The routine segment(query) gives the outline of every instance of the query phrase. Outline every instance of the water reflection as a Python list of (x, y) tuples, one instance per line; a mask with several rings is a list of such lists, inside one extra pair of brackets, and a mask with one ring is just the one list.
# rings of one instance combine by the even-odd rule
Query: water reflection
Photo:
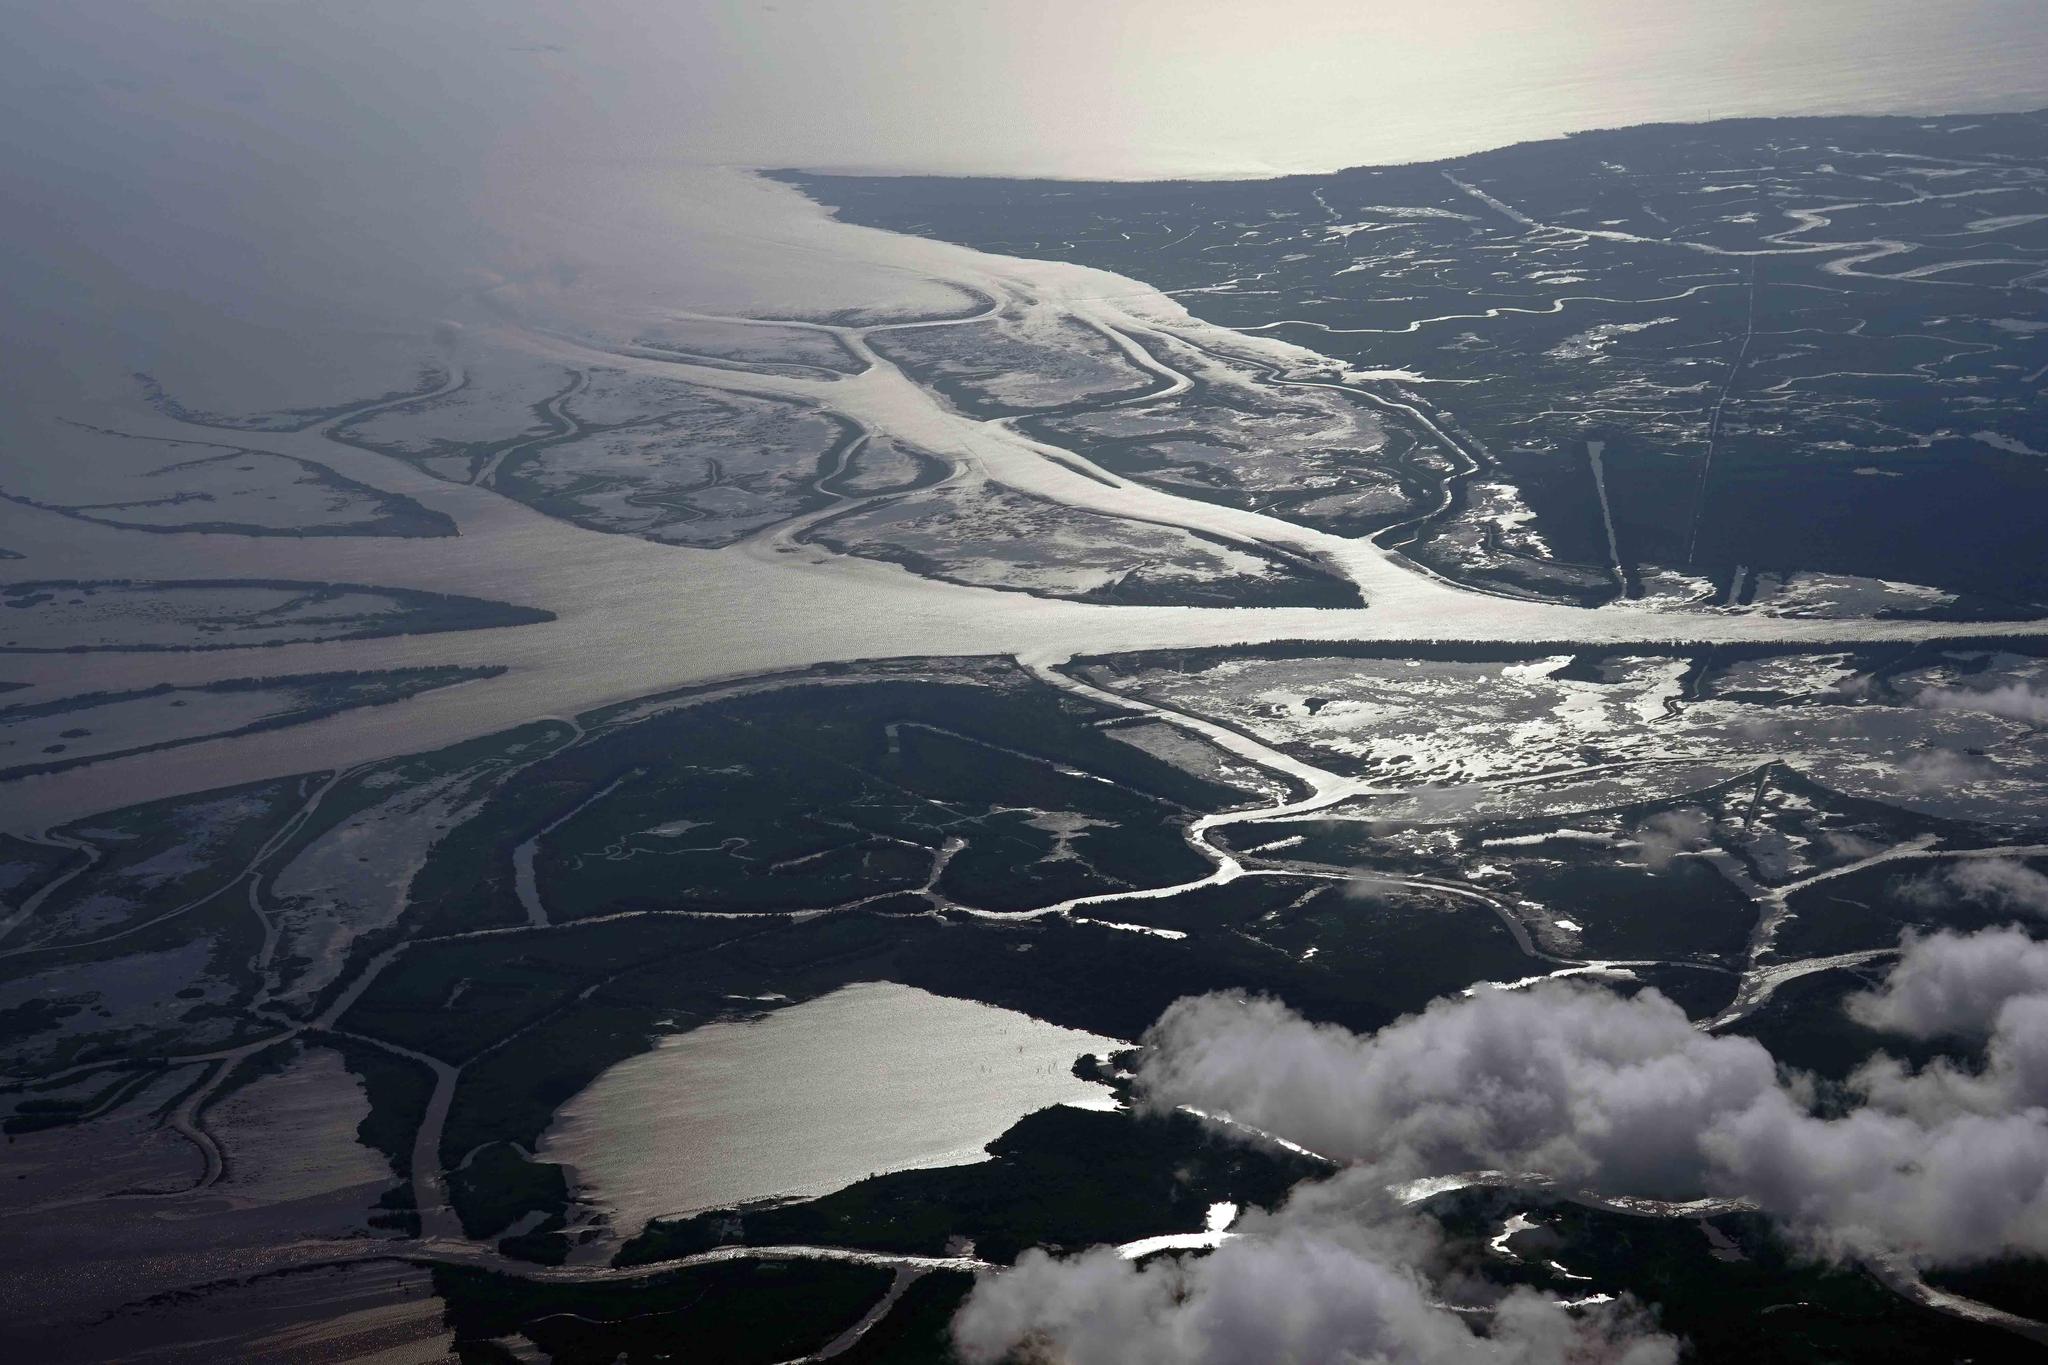
[(1023, 1115), (1052, 1104), (1100, 1099), (1104, 1088), (1071, 1075), (1076, 1056), (1123, 1048), (1116, 1040), (1058, 1027), (1014, 1012), (890, 983), (860, 983), (750, 1022), (711, 1025), (663, 1040), (654, 1050), (614, 1066), (561, 1110), (537, 1154), (572, 1167), (581, 1197), (607, 1209), (620, 1235), (632, 1235), (652, 1216), (686, 1213), (775, 1196), (816, 1196), (878, 1172), (984, 1160), (983, 1146)]

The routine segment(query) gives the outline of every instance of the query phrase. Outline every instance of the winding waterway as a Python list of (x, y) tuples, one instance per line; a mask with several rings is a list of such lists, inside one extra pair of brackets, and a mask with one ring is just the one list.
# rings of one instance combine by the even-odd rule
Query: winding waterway
[[(461, 535), (441, 538), (236, 538), (237, 576), (367, 582), (497, 598), (554, 611), (555, 621), (513, 628), (286, 646), (261, 651), (265, 674), (449, 664), (506, 666), (501, 675), (310, 723), (0, 783), (0, 828), (35, 832), (116, 805), (416, 752), (519, 724), (697, 683), (854, 658), (1011, 655), (1039, 665), (1086, 653), (1291, 640), (1835, 644), (1982, 634), (1984, 627), (1907, 621), (1800, 620), (1717, 613), (1662, 613), (1624, 605), (1594, 611), (1472, 592), (1425, 573), (1369, 539), (1350, 539), (1135, 483), (992, 422), (963, 415), (865, 345), (877, 325), (830, 327), (869, 364), (861, 375), (829, 380), (754, 373), (621, 354), (540, 329), (501, 324), (491, 341), (571, 364), (594, 365), (823, 403), (862, 426), (970, 465), (1014, 488), (1089, 510), (1291, 549), (1317, 558), (1357, 584), (1368, 605), (1358, 609), (1104, 606), (947, 584), (887, 563), (836, 555), (770, 531), (720, 550), (682, 548), (568, 525), (483, 487), (439, 481), (407, 463), (335, 442), (322, 430), (237, 436), (249, 445), (318, 462), (349, 478), (410, 497), (456, 520)], [(1326, 366), (1323, 356), (1268, 336), (1251, 337), (1198, 321), (1151, 286), (1095, 269), (1008, 257), (841, 224), (790, 189), (731, 172), (703, 172), (698, 188), (761, 220), (769, 237), (855, 259), (878, 277), (950, 284), (1122, 339), (1160, 332), (1275, 373)], [(181, 578), (218, 572), (217, 535), (142, 533), (19, 509), (6, 532), (40, 577)], [(201, 683), (249, 673), (245, 651), (95, 655), (94, 691)], [(79, 687), (77, 660), (57, 654), (9, 660), (25, 704), (65, 695)], [(128, 431), (189, 439), (201, 432), (133, 400), (106, 420)], [(2012, 635), (2048, 633), (2048, 622), (1999, 627)]]

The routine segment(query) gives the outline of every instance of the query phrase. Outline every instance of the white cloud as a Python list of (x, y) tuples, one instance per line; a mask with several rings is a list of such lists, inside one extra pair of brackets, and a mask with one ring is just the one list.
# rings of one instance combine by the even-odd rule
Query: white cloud
[(1862, 1105), (1835, 1119), (1816, 1116), (1807, 1083), (1784, 1075), (1755, 1040), (1704, 1035), (1655, 990), (1627, 997), (1563, 980), (1441, 1001), (1370, 1036), (1307, 1021), (1273, 1000), (1212, 995), (1179, 1000), (1148, 1033), (1137, 1088), (1145, 1107), (1197, 1106), (1348, 1163), (1335, 1177), (1299, 1187), (1277, 1212), (1249, 1214), (1212, 1255), (1129, 1263), (1108, 1246), (1066, 1259), (1028, 1251), (1011, 1270), (979, 1282), (953, 1323), (956, 1346), (969, 1365), (1009, 1359), (1063, 1365), (1318, 1365), (1333, 1361), (1441, 1365), (1671, 1365), (1678, 1347), (1627, 1301), (1571, 1311), (1524, 1288), (1508, 1293), (1445, 1270), (1433, 1225), (1395, 1209), (1387, 1185), (1413, 1177), (1487, 1169), (1522, 1172), (1603, 1194), (1748, 1197), (1820, 1254), (1892, 1254), (1925, 1266), (2048, 1252), (2048, 946), (2012, 928), (1905, 939), (1900, 962), (1881, 985), (1848, 1003), (1862, 1023), (1915, 1037), (1977, 1033), (1987, 1039), (1980, 1068), (1940, 1061), (1917, 1071), (1879, 1054), (1849, 1080)]
[(1980, 690), (1930, 689), (1920, 692), (1915, 699), (1917, 704), (1931, 709), (1978, 712), (2037, 726), (2048, 725), (2048, 691), (2036, 690), (2022, 683), (2010, 683), (1995, 688)]
[(2048, 1250), (2048, 1128), (2041, 1113), (1919, 1115), (1893, 1112), (1872, 1104), (1835, 1120), (1818, 1120), (1784, 1096), (1775, 1096), (1750, 1109), (1723, 1117), (1700, 1140), (1721, 1186), (1747, 1195), (1824, 1253), (1893, 1253), (1919, 1264), (1963, 1264), (2013, 1253), (2039, 1255)]
[[(1482, 990), (1466, 1000), (1442, 1001), (1369, 1037), (1306, 1022), (1275, 1002), (1211, 996), (1178, 1002), (1152, 1031), (1138, 1081), (1149, 1106), (1189, 1104), (1286, 1137), (1386, 1181), (1477, 1169), (1525, 1172), (1601, 1193), (1672, 1198), (1712, 1195), (1747, 1197), (1821, 1252), (1894, 1254), (1921, 1264), (1961, 1263), (2009, 1253), (2048, 1254), (2048, 1045), (2048, 1010), (2029, 994), (2000, 1005), (1981, 1072), (1940, 1065), (1916, 1073), (1875, 1058), (1852, 1082), (1866, 1103), (1839, 1119), (1816, 1116), (1804, 1081), (1780, 1076), (1768, 1053), (1754, 1040), (1697, 1033), (1679, 1008), (1652, 990), (1625, 999), (1583, 984), (1554, 980), (1517, 992)], [(1910, 954), (1882, 1007), (1904, 1017), (1926, 964)]]
[(1141, 1092), (1152, 1106), (1194, 1105), (1276, 1133), (1338, 1160), (1370, 1167), (1389, 1181), (1473, 1169), (1539, 1170), (1570, 1184), (1609, 1178), (1642, 1195), (1690, 1193), (1700, 1180), (1696, 1133), (1717, 1114), (1749, 1105), (1779, 1085), (1773, 1058), (1753, 1039), (1702, 1036), (1677, 1007), (1652, 991), (1633, 998), (1553, 980), (1513, 992), (1482, 988), (1468, 999), (1445, 999), (1368, 1037), (1308, 1022), (1275, 1001), (1211, 995), (1180, 1000), (1154, 1026), (1138, 1073)]
[(2048, 877), (2018, 859), (2002, 858), (1956, 859), (1932, 873), (1909, 882), (1902, 890), (1909, 901), (1936, 908), (1961, 900), (2048, 917)]
[(1713, 824), (1707, 813), (1694, 807), (1657, 813), (1644, 822), (1635, 832), (1638, 856), (1651, 871), (1665, 871), (1676, 857), (1705, 848), (1711, 841)]
[(1908, 934), (1902, 941), (1902, 957), (1879, 988), (1853, 996), (1846, 1003), (1851, 1016), (1867, 1027), (1921, 1039), (1950, 1034), (1988, 1033), (2002, 1008), (2015, 997), (2048, 994), (2048, 943), (2037, 942), (2016, 926), (1968, 934), (1941, 933), (1926, 938)]
[(1899, 768), (1899, 781), (1907, 791), (1922, 795), (1939, 795), (1954, 787), (1972, 784), (1992, 776), (1996, 771), (1995, 766), (1983, 757), (1948, 748), (1934, 748), (1911, 755)]
[(1150, 1031), (1137, 1079), (1141, 1104), (1154, 1110), (1186, 1105), (1231, 1117), (1236, 1134), (1261, 1129), (1347, 1164), (1334, 1178), (1298, 1187), (1277, 1212), (1248, 1214), (1212, 1255), (1128, 1263), (1107, 1247), (1064, 1259), (1034, 1251), (977, 1286), (954, 1321), (955, 1344), (970, 1365), (1010, 1359), (1064, 1365), (1202, 1365), (1412, 1362), (1416, 1365), (1671, 1365), (1678, 1345), (1626, 1301), (1571, 1311), (1524, 1288), (1508, 1293), (1446, 1270), (1433, 1225), (1395, 1209), (1386, 1189), (1397, 1180), (1486, 1169), (1525, 1173), (1596, 1193), (1677, 1198), (1712, 1195), (1748, 1197), (1819, 1254), (1894, 1254), (1916, 1264), (1958, 1264), (2010, 1254), (2048, 1254), (2048, 945), (2011, 928), (1904, 939), (1900, 961), (1882, 984), (1849, 1000), (1848, 1010), (1867, 1026), (1911, 1036), (1978, 1035), (1986, 1039), (1981, 1067), (1939, 1061), (1917, 1070), (1880, 1053), (1848, 1081), (1861, 1105), (1834, 1119), (1816, 1115), (1809, 1083), (1783, 1073), (1755, 1040), (1700, 1034), (1677, 1006), (1651, 990), (1627, 998), (1565, 980), (1441, 1001), (1370, 1036), (1307, 1021), (1273, 1000), (1214, 994), (1177, 1001)]
[(1967, 934), (1944, 933), (1925, 938), (1905, 937), (1900, 962), (1880, 988), (1847, 1001), (1851, 1016), (1868, 1025), (1922, 1038), (1959, 1034), (1985, 1034), (1982, 1065), (1969, 1069), (1944, 1058), (1915, 1071), (1889, 1056), (1875, 1057), (1852, 1076), (1850, 1083), (1871, 1105), (1937, 1125), (1953, 1115), (1976, 1114), (1991, 1118), (2042, 1110), (2048, 1103), (2048, 943), (2035, 942), (2016, 926)]
[(1432, 1258), (1433, 1240), (1426, 1224), (1363, 1215), (1342, 1196), (1358, 1192), (1341, 1177), (1311, 1189), (1204, 1258), (1162, 1257), (1139, 1267), (1105, 1247), (1066, 1259), (1028, 1251), (1012, 1269), (979, 1283), (953, 1322), (954, 1342), (970, 1365), (1013, 1359), (1080, 1365), (1320, 1365), (1330, 1362), (1399, 1362), (1416, 1365), (1672, 1365), (1677, 1346), (1624, 1303), (1573, 1313), (1525, 1288), (1470, 1307), (1491, 1310), (1482, 1314), (1452, 1309), (1421, 1268)]
[(1881, 851), (1884, 846), (1873, 839), (1848, 831), (1825, 830), (1820, 832), (1819, 839), (1824, 850), (1832, 857), (1850, 860), (1858, 860), (1869, 857)]

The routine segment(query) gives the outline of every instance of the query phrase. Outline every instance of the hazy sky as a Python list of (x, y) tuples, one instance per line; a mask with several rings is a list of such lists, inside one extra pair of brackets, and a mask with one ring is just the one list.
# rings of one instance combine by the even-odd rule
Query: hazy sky
[(0, 339), (57, 369), (116, 342), (122, 368), (193, 365), (196, 341), (234, 351), (248, 369), (307, 367), (290, 353), (320, 332), (418, 334), (458, 298), (510, 280), (611, 266), (615, 275), (712, 277), (704, 229), (719, 213), (689, 169), (706, 163), (1126, 176), (1257, 174), (1448, 154), (1590, 126), (1747, 113), (1998, 109), (2048, 105), (2048, 0), (1453, 0), (1275, 4), (1213, 0), (593, 0), (580, 4), (519, 0), (0, 0), (8, 41), (0, 50)]
[(2009, 108), (2048, 103), (2048, 5), (2039, 0), (1639, 0), (1310, 0), (1282, 5), (1242, 0), (603, 0), (577, 5), (526, 0), (394, 0), (39, 4), (21, 53), (36, 61), (37, 36), (55, 39), (51, 58), (87, 80), (117, 68), (146, 89), (330, 118), (341, 135), (412, 137), (462, 157), (497, 139), (584, 136), (623, 152), (700, 161), (1136, 177), (1314, 169), (1462, 151), (1594, 125), (1732, 114)]
[[(2016, 107), (2048, 102), (2048, 7), (2036, 0), (1439, 0), (1424, 4), (1369, 0), (1275, 4), (1231, 0), (1054, 0), (1050, 3), (781, 3), (701, 6), (657, 31), (663, 59), (641, 68), (657, 82), (672, 71), (691, 155), (747, 161), (797, 160), (875, 167), (1131, 176), (1315, 169), (1468, 150), (1592, 125), (1724, 114)], [(618, 36), (611, 21), (596, 19), (555, 61), (569, 70)]]

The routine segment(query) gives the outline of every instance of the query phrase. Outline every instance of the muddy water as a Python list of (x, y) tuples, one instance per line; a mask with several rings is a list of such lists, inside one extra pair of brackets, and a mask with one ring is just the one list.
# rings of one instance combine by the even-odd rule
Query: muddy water
[[(303, 725), (0, 784), (0, 828), (41, 829), (112, 806), (407, 753), (696, 681), (868, 656), (1012, 654), (1043, 662), (1082, 652), (1296, 639), (1610, 641), (1857, 640), (1942, 634), (1917, 622), (1839, 622), (1572, 608), (1469, 593), (1415, 572), (1375, 547), (1109, 477), (1099, 482), (1073, 474), (1005, 427), (963, 418), (886, 362), (858, 378), (821, 383), (628, 359), (534, 328), (502, 323), (488, 329), (489, 344), (820, 400), (881, 431), (1001, 475), (1007, 483), (1094, 510), (1290, 546), (1323, 558), (1362, 587), (1366, 609), (1105, 607), (943, 584), (892, 566), (765, 538), (718, 551), (690, 550), (569, 526), (483, 488), (446, 485), (399, 461), (338, 445), (313, 432), (238, 437), (417, 500), (455, 519), (462, 534), (440, 539), (252, 538), (124, 532), (29, 509), (7, 512), (4, 544), (28, 556), (0, 576), (174, 578), (219, 576), (229, 551), (236, 576), (349, 581), (467, 593), (550, 609), (558, 618), (547, 625), (265, 649), (263, 673), (459, 664), (506, 665), (501, 676)], [(1047, 319), (1072, 316), (1112, 334), (1162, 331), (1275, 366), (1315, 363), (1313, 351), (1204, 324), (1150, 286), (1099, 270), (994, 255), (838, 223), (789, 188), (725, 170), (687, 173), (700, 213), (723, 208), (772, 258), (861, 268), (881, 304), (916, 305), (934, 282), (956, 282)], [(243, 650), (197, 654), (93, 655), (96, 691), (196, 682), (248, 673)], [(9, 659), (8, 679), (33, 688), (10, 700), (36, 702), (80, 691), (81, 669), (72, 655)], [(134, 433), (192, 435), (128, 394), (103, 419)], [(762, 269), (762, 308), (797, 286)]]

